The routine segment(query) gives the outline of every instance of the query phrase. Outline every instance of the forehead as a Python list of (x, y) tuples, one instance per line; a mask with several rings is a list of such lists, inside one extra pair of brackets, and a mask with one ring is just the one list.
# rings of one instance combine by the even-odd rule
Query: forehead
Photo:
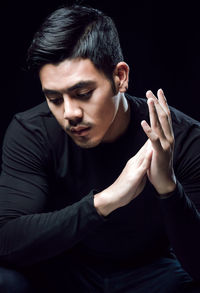
[(43, 88), (58, 90), (63, 88), (70, 87), (77, 83), (90, 80), (100, 83), (105, 81), (106, 77), (102, 72), (96, 69), (92, 62), (88, 59), (73, 59), (71, 60), (67, 59), (57, 65), (51, 64), (47, 64), (42, 67), (39, 73), (40, 80)]

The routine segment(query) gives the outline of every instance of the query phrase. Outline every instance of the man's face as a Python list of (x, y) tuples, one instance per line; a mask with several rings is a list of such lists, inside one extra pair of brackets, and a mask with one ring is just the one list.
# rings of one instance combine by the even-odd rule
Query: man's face
[(116, 128), (115, 123), (120, 101), (120, 94), (114, 95), (110, 82), (103, 73), (97, 70), (89, 59), (75, 59), (69, 60), (67, 59), (57, 65), (47, 64), (42, 67), (40, 71), (40, 78), (43, 91), (46, 97), (49, 108), (61, 126), (69, 135), (73, 139), (75, 143), (81, 147), (88, 148), (96, 146), (100, 143), (112, 141), (116, 132)]

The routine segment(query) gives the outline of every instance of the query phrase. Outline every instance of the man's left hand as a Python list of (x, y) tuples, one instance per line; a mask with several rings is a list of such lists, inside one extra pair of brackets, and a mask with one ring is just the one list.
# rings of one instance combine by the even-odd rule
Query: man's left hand
[(153, 150), (152, 158), (150, 167), (147, 173), (149, 179), (159, 194), (163, 195), (174, 191), (176, 187), (176, 180), (173, 167), (173, 160), (174, 138), (170, 111), (165, 97), (163, 91), (159, 88), (158, 93), (158, 99), (151, 91), (147, 91), (146, 96), (148, 100), (148, 104), (150, 120), (150, 126), (144, 119), (141, 123), (143, 129), (146, 134), (151, 142), (151, 146)]

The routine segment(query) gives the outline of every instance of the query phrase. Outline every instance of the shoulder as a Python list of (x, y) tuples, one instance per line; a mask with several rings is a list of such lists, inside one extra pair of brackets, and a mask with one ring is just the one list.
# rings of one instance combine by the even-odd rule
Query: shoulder
[(182, 149), (188, 148), (190, 146), (191, 148), (193, 143), (194, 144), (193, 148), (197, 142), (199, 146), (200, 140), (200, 122), (196, 120), (182, 112), (172, 107), (170, 107), (172, 120), (174, 134), (176, 142)]
[(26, 111), (15, 114), (15, 116), (19, 119), (23, 120), (27, 120), (36, 119), (42, 117), (46, 117), (51, 116), (51, 113), (48, 106), (46, 102), (44, 102), (40, 104), (27, 110)]
[(64, 136), (64, 132), (61, 128), (54, 116), (52, 115), (46, 102), (44, 102), (36, 106), (23, 112), (15, 114), (8, 127), (4, 136), (3, 149), (4, 155), (9, 150), (16, 153), (17, 151), (20, 155), (21, 151), (29, 153), (32, 152), (40, 154), (46, 157), (51, 150), (56, 147), (52, 145), (55, 141), (55, 146)]
[(173, 107), (170, 107), (171, 114), (172, 118), (173, 125), (175, 129), (185, 131), (192, 128), (196, 129), (197, 132), (200, 131), (200, 122), (182, 112)]
[(52, 115), (50, 111), (46, 102), (44, 102), (34, 107), (23, 112), (22, 112), (15, 114), (11, 123), (12, 126), (12, 124), (16, 125), (19, 124), (28, 130), (32, 132), (37, 130), (44, 131), (44, 123), (52, 119)]
[(140, 111), (138, 112), (146, 113), (148, 110), (147, 101), (148, 100), (140, 97), (139, 97), (134, 96), (127, 94), (125, 95), (127, 99), (130, 104), (134, 109)]
[(20, 137), (20, 135), (24, 135), (27, 137), (31, 136), (32, 139), (37, 139), (41, 140), (41, 139), (45, 140), (48, 139), (48, 135), (51, 134), (54, 136), (57, 134), (62, 132), (62, 130), (60, 126), (55, 118), (52, 114), (46, 102), (44, 102), (34, 107), (23, 112), (20, 112), (14, 115), (14, 116), (10, 123), (6, 132), (5, 138), (11, 136), (16, 135), (16, 132)]
[(128, 94), (126, 94), (127, 101), (128, 101), (130, 106), (132, 118), (132, 121), (135, 125), (136, 128), (137, 126), (143, 120), (147, 120), (145, 121), (149, 122), (149, 114), (148, 110), (147, 99), (142, 98), (134, 96), (132, 96)]
[(48, 117), (50, 114), (46, 104), (42, 102), (42, 104), (36, 106), (30, 109), (23, 112), (18, 113), (14, 115), (6, 131), (6, 133), (4, 139), (4, 146), (7, 145), (12, 142), (18, 142), (18, 144), (23, 143), (31, 136), (32, 140), (37, 137), (41, 137), (45, 135), (45, 133), (44, 128), (42, 124), (43, 117)]
[(188, 184), (199, 184), (200, 176), (200, 155), (199, 151), (200, 139), (200, 122), (187, 115), (180, 111), (172, 107), (170, 108), (171, 112), (173, 128), (175, 138), (174, 157), (174, 164), (175, 170), (180, 181), (184, 186)]

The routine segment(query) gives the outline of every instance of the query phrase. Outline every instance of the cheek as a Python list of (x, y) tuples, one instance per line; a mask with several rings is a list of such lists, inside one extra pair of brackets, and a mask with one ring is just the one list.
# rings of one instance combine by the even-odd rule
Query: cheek
[(111, 124), (115, 117), (117, 110), (117, 106), (115, 102), (112, 98), (113, 97), (108, 97), (108, 99), (98, 107), (98, 109), (94, 114), (94, 118), (96, 121), (96, 122), (101, 124), (102, 125), (106, 125)]
[(107, 100), (103, 103), (102, 110), (103, 113), (109, 117), (115, 116), (116, 113), (118, 108), (118, 102), (117, 97), (113, 96), (115, 97), (109, 96)]
[(61, 104), (60, 107), (56, 107), (47, 101), (47, 103), (51, 112), (56, 119), (60, 124), (63, 119), (63, 108)]

